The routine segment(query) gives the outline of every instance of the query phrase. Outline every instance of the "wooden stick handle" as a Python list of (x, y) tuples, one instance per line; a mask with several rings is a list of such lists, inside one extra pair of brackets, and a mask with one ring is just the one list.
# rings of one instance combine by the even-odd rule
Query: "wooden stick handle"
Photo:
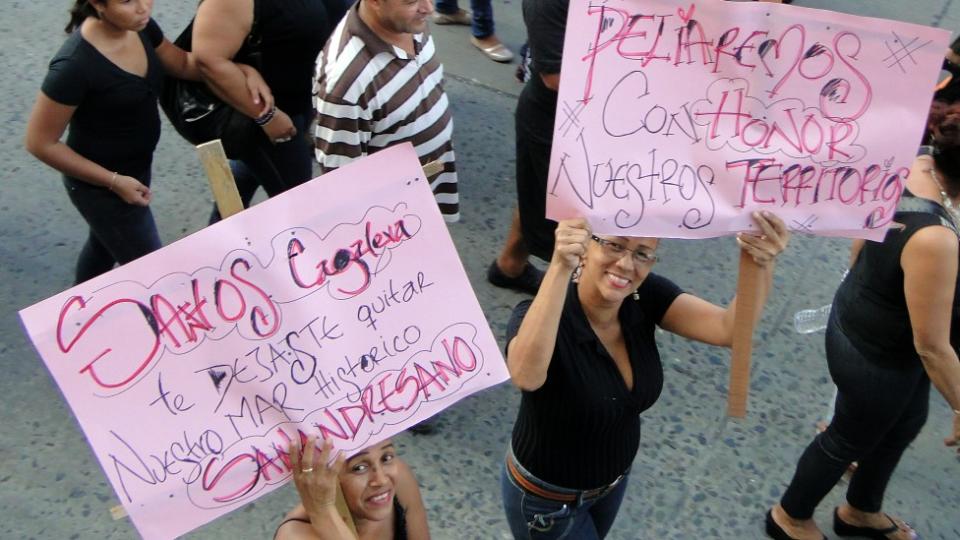
[(201, 162), (204, 168), (221, 217), (225, 219), (243, 210), (243, 206), (220, 139), (197, 145), (197, 151)]
[(439, 161), (432, 161), (422, 166), (422, 167), (426, 176), (429, 177), (442, 172), (444, 165)]
[(745, 251), (741, 250), (737, 290), (736, 309), (734, 325), (727, 412), (728, 416), (739, 418), (745, 417), (749, 387), (753, 331), (757, 307), (757, 294), (761, 283), (760, 274), (763, 270)]

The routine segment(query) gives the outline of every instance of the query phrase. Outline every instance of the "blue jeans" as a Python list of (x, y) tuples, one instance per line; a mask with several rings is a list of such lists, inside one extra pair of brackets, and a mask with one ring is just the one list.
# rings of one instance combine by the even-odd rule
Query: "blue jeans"
[[(160, 248), (161, 242), (150, 207), (128, 204), (111, 190), (65, 176), (63, 182), (70, 199), (89, 226), (88, 237), (78, 257), (75, 272), (75, 284), (79, 284), (110, 270), (117, 264), (124, 264)], [(132, 175), (146, 186), (150, 185), (151, 175), (148, 169), (144, 174)]]
[(830, 372), (838, 388), (834, 416), (828, 428), (814, 439), (801, 456), (794, 476), (781, 501), (783, 509), (794, 519), (810, 519), (817, 505), (839, 480), (851, 462), (859, 462), (847, 489), (846, 500), (852, 507), (865, 512), (877, 512), (881, 510), (886, 487), (903, 453), (925, 424), (928, 415), (930, 381), (918, 359), (899, 368), (881, 365), (860, 353), (843, 332), (836, 308), (831, 313), (826, 333), (826, 354)]
[(553, 485), (536, 478), (517, 463), (517, 469), (526, 480), (548, 491), (576, 495), (578, 501), (565, 503), (537, 496), (518, 486), (504, 466), (501, 470), (501, 487), (503, 504), (507, 520), (514, 538), (518, 540), (556, 540), (560, 539), (583, 540), (599, 540), (607, 535), (615, 519), (624, 496), (628, 477), (626, 472), (617, 485), (601, 497), (583, 500), (582, 492)]
[[(494, 34), (494, 28), (493, 11), (491, 0), (471, 0), (470, 4), (472, 13), (472, 33), (475, 38), (482, 39), (488, 37)], [(460, 8), (457, 0), (436, 0), (435, 5), (435, 10), (439, 13), (451, 15), (458, 12)]]
[[(289, 141), (277, 144), (271, 144), (264, 138), (264, 146), (242, 160), (231, 160), (230, 165), (244, 208), (248, 207), (257, 189), (263, 187), (268, 196), (272, 197), (313, 178), (313, 149), (308, 137), (311, 117), (308, 113), (291, 115), (292, 121), (297, 130), (297, 135)], [(215, 204), (210, 220), (211, 224), (221, 219)]]

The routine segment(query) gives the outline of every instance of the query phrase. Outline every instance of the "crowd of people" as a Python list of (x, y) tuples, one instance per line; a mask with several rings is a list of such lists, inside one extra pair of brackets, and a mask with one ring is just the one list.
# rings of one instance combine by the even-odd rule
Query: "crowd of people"
[[(161, 131), (157, 100), (164, 75), (204, 82), (221, 100), (259, 126), (257, 142), (232, 156), (232, 168), (245, 205), (259, 186), (271, 197), (311, 179), (315, 160), (323, 173), (396, 143), (411, 142), (422, 162), (441, 165), (428, 179), (443, 217), (457, 222), (460, 208), (451, 111), (429, 23), (471, 25), (471, 43), (491, 61), (510, 62), (514, 54), (495, 36), (491, 0), (471, 0), (472, 14), (453, 1), (405, 0), (203, 0), (195, 14), (190, 52), (170, 43), (151, 16), (153, 0), (76, 0), (66, 30), (68, 37), (50, 64), (27, 127), (26, 149), (61, 173), (68, 195), (90, 230), (77, 262), (75, 280), (80, 283), (161, 247), (151, 207), (151, 159)], [(502, 503), (511, 532), (519, 539), (603, 539), (614, 524), (640, 443), (640, 414), (658, 401), (664, 377), (655, 331), (659, 328), (690, 340), (728, 348), (732, 342), (736, 300), (723, 307), (697, 297), (654, 271), (659, 239), (596, 235), (584, 218), (555, 223), (545, 218), (545, 194), (567, 13), (566, 0), (523, 0), (527, 39), (523, 89), (516, 108), (516, 207), (502, 250), (486, 272), (489, 283), (534, 295), (516, 307), (507, 326), (506, 357), (512, 382), (523, 394), (501, 471)], [(850, 271), (837, 291), (826, 336), (826, 357), (838, 391), (834, 418), (803, 452), (783, 498), (766, 514), (766, 534), (778, 540), (825, 538), (812, 517), (815, 508), (854, 461), (845, 503), (835, 509), (833, 527), (838, 535), (899, 540), (917, 537), (905, 522), (882, 512), (885, 490), (901, 456), (927, 420), (931, 382), (955, 411), (946, 445), (960, 443), (960, 370), (956, 288), (960, 255), (960, 104), (953, 104), (956, 87), (939, 89), (928, 126), (929, 153), (917, 158), (890, 230), (882, 242), (854, 242)], [(427, 517), (416, 479), (388, 439), (351, 456), (335, 456), (330, 442), (311, 438), (288, 449), (300, 503), (277, 528), (276, 538), (430, 538)], [(772, 286), (775, 261), (788, 245), (791, 232), (775, 214), (757, 211), (753, 216), (758, 233), (737, 235), (738, 246), (761, 267), (757, 318)], [(244, 62), (238, 54), (255, 31), (260, 55), (256, 66)], [(549, 262), (545, 272), (531, 264), (530, 255)], [(337, 492), (342, 494), (349, 516), (337, 511)]]

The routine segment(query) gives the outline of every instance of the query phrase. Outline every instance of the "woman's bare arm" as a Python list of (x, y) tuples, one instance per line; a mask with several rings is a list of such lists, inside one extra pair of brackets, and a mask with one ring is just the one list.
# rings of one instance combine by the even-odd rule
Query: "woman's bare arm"
[(544, 384), (556, 343), (561, 315), (571, 276), (585, 250), (590, 238), (590, 227), (584, 219), (560, 221), (556, 230), (556, 244), (553, 257), (538, 291), (524, 318), (518, 331), (507, 347), (507, 362), (513, 384), (525, 391), (535, 391)]

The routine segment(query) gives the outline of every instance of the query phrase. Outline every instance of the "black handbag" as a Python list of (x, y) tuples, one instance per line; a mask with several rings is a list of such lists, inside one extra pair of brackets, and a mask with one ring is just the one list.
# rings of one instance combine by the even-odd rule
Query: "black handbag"
[[(161, 106), (172, 125), (183, 138), (195, 145), (217, 139), (221, 139), (227, 158), (239, 159), (267, 140), (263, 130), (251, 118), (236, 110), (216, 96), (203, 81), (192, 81), (180, 79), (167, 75), (164, 81), (163, 89), (159, 99)], [(233, 58), (234, 62), (247, 64), (259, 70), (261, 66), (260, 41), (258, 30), (260, 0), (254, 0), (254, 16), (251, 30), (241, 48)], [(192, 51), (192, 33), (194, 21), (192, 20), (173, 43), (185, 51)]]

